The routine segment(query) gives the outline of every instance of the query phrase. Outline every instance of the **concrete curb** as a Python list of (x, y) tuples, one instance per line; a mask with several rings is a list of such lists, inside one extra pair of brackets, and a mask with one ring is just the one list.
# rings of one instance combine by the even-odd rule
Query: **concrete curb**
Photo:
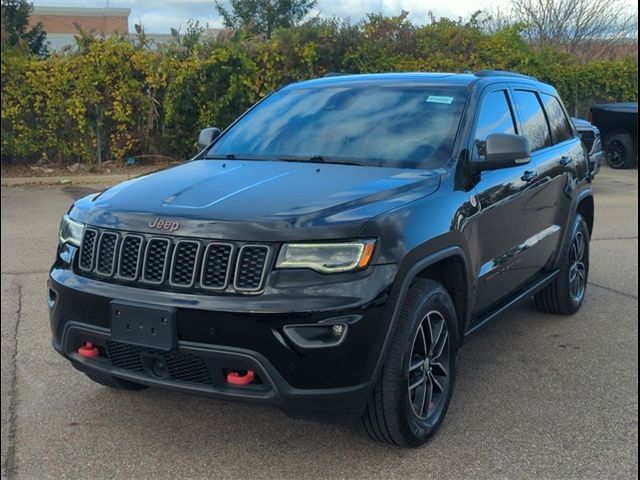
[(109, 175), (89, 175), (36, 177), (3, 177), (0, 183), (2, 187), (16, 187), (30, 185), (54, 185), (77, 184), (115, 184), (139, 175), (117, 174)]

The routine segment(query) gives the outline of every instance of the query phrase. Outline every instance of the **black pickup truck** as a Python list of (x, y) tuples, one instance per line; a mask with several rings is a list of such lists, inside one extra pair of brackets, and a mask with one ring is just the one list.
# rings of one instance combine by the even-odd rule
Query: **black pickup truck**
[(555, 89), (528, 77), (506, 72), (482, 72), (475, 74), (387, 74), (332, 77), (291, 84), (265, 97), (223, 132), (211, 127), (201, 132), (202, 151), (192, 160), (178, 166), (136, 178), (76, 201), (62, 220), (56, 257), (50, 272), (48, 298), (54, 348), (93, 381), (113, 388), (138, 389), (148, 386), (276, 405), (291, 415), (329, 421), (361, 420), (372, 439), (400, 446), (419, 446), (442, 425), (455, 387), (457, 350), (465, 339), (508, 309), (532, 297), (542, 312), (569, 315), (578, 311), (585, 297), (589, 267), (589, 241), (595, 219), (586, 151)]
[(590, 173), (592, 180), (600, 171), (602, 160), (604, 153), (602, 149), (602, 141), (601, 134), (598, 128), (587, 120), (576, 118), (572, 118), (573, 123), (587, 150), (588, 154)]
[(593, 105), (590, 110), (590, 122), (597, 126), (602, 134), (604, 149), (608, 165), (615, 169), (632, 168), (637, 165), (638, 118), (638, 107), (637, 103), (622, 103), (600, 104)]

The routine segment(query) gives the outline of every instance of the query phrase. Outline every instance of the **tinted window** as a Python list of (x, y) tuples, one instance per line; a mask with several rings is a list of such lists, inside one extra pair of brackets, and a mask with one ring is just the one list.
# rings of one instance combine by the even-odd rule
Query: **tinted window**
[(477, 151), (479, 155), (484, 155), (485, 142), (488, 136), (495, 133), (516, 134), (516, 129), (511, 108), (505, 91), (497, 91), (489, 94), (484, 99), (480, 112), (476, 129), (475, 140)]
[(377, 166), (390, 166), (406, 168), (435, 168), (443, 165), (450, 157), (466, 99), (466, 90), (456, 88), (341, 85), (340, 86), (308, 88), (296, 87), (276, 92), (249, 112), (213, 146), (208, 155), (233, 155), (263, 159), (324, 157), (328, 161), (342, 161)]
[(559, 143), (569, 139), (574, 136), (572, 128), (566, 115), (558, 99), (550, 95), (542, 94), (541, 98), (542, 98), (549, 120), (554, 142)]
[(514, 99), (522, 121), (523, 127), (523, 134), (528, 138), (533, 152), (552, 145), (551, 135), (545, 114), (543, 110), (537, 94), (531, 91), (521, 91), (519, 90), (514, 92)]

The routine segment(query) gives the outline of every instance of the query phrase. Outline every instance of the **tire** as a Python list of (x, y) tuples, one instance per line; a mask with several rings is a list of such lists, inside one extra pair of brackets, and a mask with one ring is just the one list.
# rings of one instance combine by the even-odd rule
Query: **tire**
[(141, 390), (147, 388), (146, 386), (128, 381), (116, 378), (108, 375), (104, 375), (95, 373), (84, 372), (91, 380), (99, 384), (107, 387), (116, 389), (134, 391)]
[(619, 133), (611, 135), (607, 138), (605, 151), (608, 165), (612, 168), (617, 169), (626, 169), (633, 168), (636, 164), (636, 155), (634, 151), (634, 146), (631, 135), (626, 133)]
[[(452, 300), (444, 287), (435, 281), (419, 279), (410, 288), (401, 311), (387, 358), (362, 418), (365, 430), (372, 439), (385, 443), (405, 447), (415, 447), (421, 445), (438, 430), (444, 419), (452, 396), (455, 380), (458, 334), (457, 319)], [(426, 402), (431, 390), (431, 402)]]
[[(538, 309), (546, 313), (570, 315), (578, 311), (584, 300), (588, 283), (589, 263), (589, 231), (585, 219), (578, 213), (573, 221), (571, 233), (563, 250), (560, 272), (553, 282), (534, 296), (535, 303)], [(579, 247), (581, 241), (583, 248)]]

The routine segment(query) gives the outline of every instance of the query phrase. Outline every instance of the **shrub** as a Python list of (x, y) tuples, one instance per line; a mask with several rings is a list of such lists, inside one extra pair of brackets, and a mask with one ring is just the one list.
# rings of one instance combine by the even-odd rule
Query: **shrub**
[(637, 60), (600, 60), (583, 63), (568, 55), (553, 50), (535, 51), (523, 39), (518, 26), (487, 34), (479, 14), (466, 21), (433, 18), (424, 26), (413, 26), (404, 12), (395, 18), (373, 15), (356, 25), (336, 20), (316, 20), (301, 27), (277, 30), (269, 40), (239, 29), (232, 37), (198, 42), (201, 33), (196, 24), (181, 40), (151, 49), (142, 35), (95, 38), (80, 32), (77, 51), (54, 54), (45, 60), (6, 45), (2, 46), (2, 162), (30, 162), (42, 159), (58, 162), (94, 162), (107, 159), (119, 160), (136, 154), (153, 153), (186, 159), (193, 154), (198, 130), (207, 126), (226, 127), (249, 106), (283, 84), (322, 75), (329, 72), (449, 71), (458, 72), (488, 68), (514, 70), (533, 75), (556, 86), (571, 111), (584, 116), (593, 101), (638, 101)]

